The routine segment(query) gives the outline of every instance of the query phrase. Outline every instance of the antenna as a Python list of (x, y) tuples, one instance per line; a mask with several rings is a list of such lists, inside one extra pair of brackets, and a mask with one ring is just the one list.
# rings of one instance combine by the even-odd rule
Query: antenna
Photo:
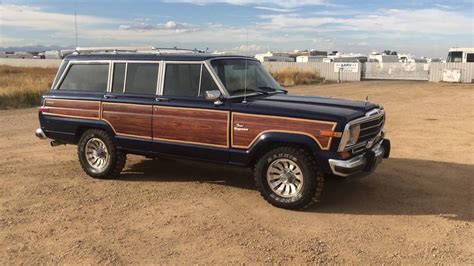
[(75, 37), (76, 47), (79, 47), (78, 43), (78, 39), (77, 24), (77, 18), (76, 9), (74, 12), (75, 28)]
[(245, 66), (244, 83), (244, 98), (242, 103), (246, 104), (247, 102), (247, 81), (248, 63), (248, 48), (249, 50), (248, 43), (248, 26), (247, 24), (246, 31), (246, 49)]

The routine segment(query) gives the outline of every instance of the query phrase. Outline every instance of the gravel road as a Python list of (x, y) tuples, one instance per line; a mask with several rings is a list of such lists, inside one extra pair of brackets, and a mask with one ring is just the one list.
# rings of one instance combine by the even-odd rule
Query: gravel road
[(85, 264), (108, 263), (118, 264), (141, 263), (181, 264), (262, 263), (412, 263), (474, 263), (473, 208), (474, 182), (474, 85), (454, 85), (423, 82), (369, 81), (321, 86), (307, 86), (291, 88), (293, 94), (318, 95), (370, 100), (384, 105), (388, 113), (386, 129), (393, 146), (392, 158), (383, 162), (374, 174), (364, 179), (328, 180), (322, 203), (302, 212), (289, 211), (275, 208), (265, 202), (254, 188), (251, 172), (245, 169), (184, 161), (161, 159), (152, 160), (130, 155), (123, 175), (115, 180), (93, 180), (82, 172), (76, 157), (76, 146), (50, 147), (48, 142), (36, 139), (33, 133), (38, 125), (36, 109), (0, 111), (0, 264), (80, 263)]

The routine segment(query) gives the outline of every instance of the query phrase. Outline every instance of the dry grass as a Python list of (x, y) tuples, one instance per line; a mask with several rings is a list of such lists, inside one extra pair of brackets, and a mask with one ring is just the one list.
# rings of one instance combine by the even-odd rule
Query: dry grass
[(322, 83), (324, 82), (324, 78), (320, 77), (319, 72), (315, 71), (300, 70), (293, 68), (286, 68), (275, 72), (271, 72), (271, 74), (275, 79), (279, 83), (284, 86), (307, 85)]
[(48, 89), (49, 89), (56, 73), (57, 69), (53, 68), (35, 68), (15, 67), (3, 65), (0, 65), (0, 109), (8, 109), (32, 107), (40, 104), (41, 95)]

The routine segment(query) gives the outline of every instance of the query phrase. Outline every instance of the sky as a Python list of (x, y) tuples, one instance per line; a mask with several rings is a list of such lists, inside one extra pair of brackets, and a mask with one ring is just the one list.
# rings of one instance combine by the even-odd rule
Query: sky
[(184, 0), (170, 1), (132, 0), (90, 0), (0, 0), (0, 47), (48, 45), (67, 47), (76, 47), (74, 13), (77, 13), (78, 46), (144, 46), (193, 48), (226, 51), (243, 54), (252, 54), (269, 51), (287, 51), (308, 49), (360, 53), (366, 54), (375, 51), (392, 50), (417, 56), (446, 57), (449, 47), (474, 47), (474, 0), (354, 0), (350, 1), (334, 0)]

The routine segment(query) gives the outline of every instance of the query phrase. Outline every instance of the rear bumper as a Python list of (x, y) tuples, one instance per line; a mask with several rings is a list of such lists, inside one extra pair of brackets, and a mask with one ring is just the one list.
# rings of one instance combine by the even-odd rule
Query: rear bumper
[(39, 129), (36, 129), (35, 134), (37, 138), (38, 136), (38, 138), (43, 140), (47, 139), (47, 137), (44, 132), (41, 128), (37, 128)]
[(377, 166), (381, 163), (383, 159), (389, 157), (390, 149), (390, 142), (387, 138), (378, 143), (370, 150), (363, 154), (359, 155), (347, 160), (342, 160), (330, 159), (328, 160), (332, 173), (335, 175), (344, 177), (354, 175), (363, 172), (371, 172), (375, 170)]

